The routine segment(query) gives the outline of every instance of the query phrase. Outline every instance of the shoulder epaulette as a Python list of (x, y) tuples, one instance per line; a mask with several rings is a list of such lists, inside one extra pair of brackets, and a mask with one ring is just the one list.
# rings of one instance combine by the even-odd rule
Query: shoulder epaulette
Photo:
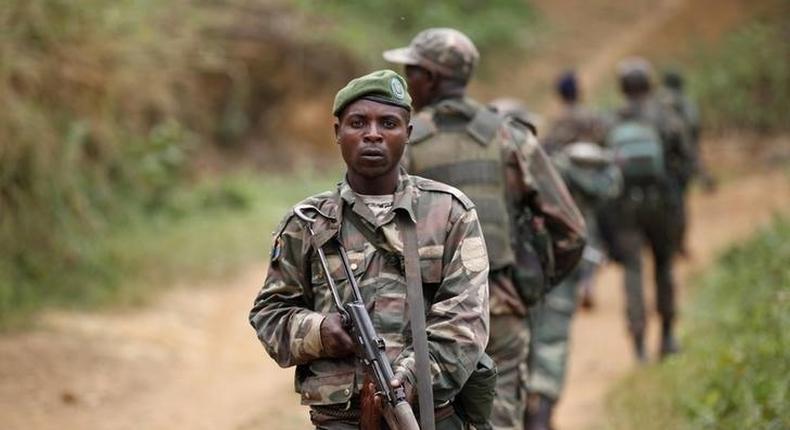
[(415, 184), (420, 190), (438, 192), (449, 194), (456, 198), (464, 207), (467, 211), (473, 209), (475, 206), (471, 199), (458, 189), (446, 184), (425, 178), (412, 176), (415, 180)]
[(466, 129), (470, 136), (471, 136), (481, 144), (486, 145), (494, 139), (498, 130), (505, 118), (489, 108), (482, 107), (478, 109), (471, 121), (467, 125)]
[(412, 128), (412, 132), (409, 140), (409, 144), (416, 144), (426, 140), (438, 132), (436, 124), (433, 121), (429, 112), (428, 112), (418, 114), (413, 117), (411, 122)]

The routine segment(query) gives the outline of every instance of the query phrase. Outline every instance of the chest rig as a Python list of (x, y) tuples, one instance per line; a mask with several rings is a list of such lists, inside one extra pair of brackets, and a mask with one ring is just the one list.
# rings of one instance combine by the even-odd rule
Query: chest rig
[(410, 173), (445, 183), (459, 189), (475, 203), (486, 244), (491, 269), (495, 270), (513, 264), (514, 256), (510, 244), (510, 225), (507, 207), (503, 154), (503, 149), (496, 138), (498, 130), (504, 119), (492, 111), (463, 99), (449, 99), (424, 109), (412, 119), (413, 131), (408, 150)]

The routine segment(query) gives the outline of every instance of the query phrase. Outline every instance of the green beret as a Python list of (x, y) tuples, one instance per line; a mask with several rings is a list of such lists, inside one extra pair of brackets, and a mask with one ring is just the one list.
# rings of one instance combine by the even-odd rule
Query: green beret
[(350, 104), (358, 99), (363, 98), (404, 108), (409, 111), (411, 110), (411, 98), (407, 90), (407, 84), (403, 77), (391, 70), (380, 70), (352, 80), (336, 94), (333, 107), (333, 115), (338, 116), (343, 109)]

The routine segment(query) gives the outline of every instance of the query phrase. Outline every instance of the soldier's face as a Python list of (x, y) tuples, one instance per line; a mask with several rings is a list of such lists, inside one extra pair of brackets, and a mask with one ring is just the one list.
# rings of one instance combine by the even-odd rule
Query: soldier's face
[(429, 104), (434, 96), (435, 80), (435, 76), (428, 70), (419, 66), (407, 65), (405, 68), (405, 76), (408, 86), (409, 92), (412, 98), (412, 104), (414, 109), (418, 111)]
[(399, 162), (411, 132), (409, 112), (402, 108), (368, 100), (361, 99), (354, 102), (347, 107), (335, 124), (336, 139), (341, 148), (342, 155), (347, 165), (350, 176), (367, 179), (373, 179), (388, 175), (397, 175)]

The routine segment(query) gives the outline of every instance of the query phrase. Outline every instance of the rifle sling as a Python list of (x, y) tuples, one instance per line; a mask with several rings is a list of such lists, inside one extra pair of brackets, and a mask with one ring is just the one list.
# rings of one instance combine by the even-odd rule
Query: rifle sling
[[(407, 305), (415, 357), (416, 384), (419, 403), (421, 430), (434, 430), (435, 426), (432, 379), (428, 349), (426, 318), (418, 251), (416, 229), (408, 216), (404, 214), (397, 215), (402, 236), (403, 244), (404, 269), (407, 286)], [(380, 250), (389, 252), (385, 247), (386, 240), (366, 225), (354, 214), (350, 214), (346, 217), (367, 240)]]
[(419, 404), (421, 430), (433, 430), (435, 425), (434, 416), (434, 408), (432, 384), (428, 347), (425, 308), (422, 290), (422, 284), (415, 224), (411, 222), (408, 216), (401, 215), (399, 218), (404, 248), (404, 258), (405, 274), (407, 285), (407, 304), (412, 335), (412, 341), (415, 354), (416, 379)]

